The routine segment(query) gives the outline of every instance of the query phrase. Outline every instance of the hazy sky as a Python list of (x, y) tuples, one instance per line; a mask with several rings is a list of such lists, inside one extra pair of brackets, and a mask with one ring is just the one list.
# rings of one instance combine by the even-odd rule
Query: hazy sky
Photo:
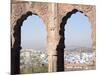
[(91, 34), (92, 30), (91, 29), (91, 25), (89, 21), (88, 17), (84, 16), (82, 13), (78, 12), (77, 13), (72, 15), (70, 19), (69, 17), (67, 24), (65, 26), (65, 43), (67, 47), (72, 46), (88, 47), (91, 47), (92, 45)]
[[(65, 45), (68, 46), (78, 46), (87, 47), (91, 47), (91, 26), (87, 17), (82, 14), (78, 12), (77, 13), (72, 15), (70, 19), (69, 17), (67, 24), (65, 26)], [(32, 48), (36, 50), (41, 50), (46, 49), (47, 38), (47, 34), (45, 25), (43, 21), (40, 17), (33, 15), (31, 17), (30, 15), (27, 19), (27, 20), (24, 21), (22, 26), (21, 29), (21, 44), (22, 48)]]
[(41, 49), (45, 49), (47, 40), (45, 39), (47, 39), (47, 35), (46, 28), (44, 24), (42, 19), (39, 17), (35, 15), (31, 15), (33, 16), (30, 16), (27, 18), (28, 19), (23, 22), (23, 26), (21, 28), (21, 42), (22, 48), (32, 48), (36, 50)]

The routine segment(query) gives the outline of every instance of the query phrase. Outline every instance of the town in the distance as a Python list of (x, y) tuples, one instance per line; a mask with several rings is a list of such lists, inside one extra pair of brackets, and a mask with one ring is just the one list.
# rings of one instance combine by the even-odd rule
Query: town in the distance
[[(79, 48), (75, 47), (77, 48), (65, 48), (64, 53), (64, 65), (65, 71), (69, 71), (82, 70), (88, 70), (95, 69), (95, 58), (96, 58), (94, 50), (92, 48), (78, 47)], [(22, 73), (29, 72), (29, 71), (32, 72), (38, 72), (36, 73), (41, 72), (47, 72), (48, 70), (48, 55), (46, 50), (42, 50), (26, 49), (22, 49), (20, 53), (21, 53), (20, 56), (20, 68)], [(43, 68), (44, 66), (44, 70)], [(25, 72), (23, 72), (24, 70)], [(35, 67), (32, 67), (33, 66)]]

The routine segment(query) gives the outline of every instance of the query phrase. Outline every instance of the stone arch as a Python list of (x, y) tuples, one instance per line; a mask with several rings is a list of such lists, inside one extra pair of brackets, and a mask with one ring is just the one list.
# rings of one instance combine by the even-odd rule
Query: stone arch
[[(38, 14), (34, 13), (31, 12), (33, 11), (27, 11), (25, 14), (21, 15), (21, 17), (17, 20), (15, 25), (13, 29), (14, 33), (12, 34), (14, 38), (14, 43), (13, 43), (11, 51), (13, 51), (10, 53), (12, 53), (11, 57), (12, 61), (12, 67), (11, 70), (13, 71), (11, 71), (13, 75), (14, 73), (19, 74), (20, 72), (20, 50), (22, 49), (21, 44), (21, 27), (25, 19), (26, 20), (29, 16), (36, 15), (38, 16)], [(39, 17), (40, 17), (40, 16), (39, 15)]]
[[(11, 46), (13, 49), (13, 45), (15, 40), (13, 35), (14, 33), (14, 28), (18, 19), (20, 19), (22, 15), (25, 15), (29, 10), (32, 14), (36, 15), (38, 15), (41, 19), (42, 17), (43, 22), (45, 23), (46, 29), (48, 32), (48, 28), (47, 24), (48, 26), (48, 21), (47, 21), (49, 14), (48, 16), (48, 3), (43, 4), (45, 3), (41, 3), (31, 2), (31, 4), (28, 2), (17, 2), (19, 3), (13, 2), (15, 3), (12, 3), (11, 17), (11, 40), (12, 38)], [(47, 12), (45, 12), (46, 10)], [(37, 13), (38, 14), (36, 14), (36, 13)]]
[[(27, 19), (27, 17), (32, 15), (32, 12), (28, 11), (27, 13), (22, 15), (17, 21), (15, 26), (14, 27), (14, 33), (13, 34), (15, 41), (13, 45), (13, 48), (20, 48), (21, 49), (20, 43), (21, 43), (20, 39), (21, 41), (21, 33), (20, 35), (21, 31), (20, 32), (23, 21)], [(34, 15), (36, 15), (35, 13)]]
[[(38, 13), (38, 17), (39, 15), (43, 20), (46, 26), (47, 32), (47, 40), (48, 46), (47, 44), (48, 56), (51, 58), (47, 58), (50, 60), (49, 66), (50, 65), (48, 69), (49, 69), (49, 72), (62, 71), (64, 70), (64, 64), (63, 66), (64, 60), (62, 58), (64, 54), (63, 55), (63, 50), (65, 46), (63, 45), (64, 41), (63, 34), (64, 36), (64, 32), (61, 29), (61, 28), (64, 29), (64, 26), (63, 25), (67, 22), (62, 22), (62, 20), (66, 20), (66, 19), (70, 18), (71, 15), (70, 14), (74, 14), (74, 13), (78, 12), (78, 11), (82, 13), (84, 12), (89, 18), (90, 21), (92, 25), (93, 32), (93, 36), (92, 36), (94, 40), (93, 43), (94, 41), (94, 49), (96, 45), (96, 24), (95, 19), (96, 21), (95, 14), (96, 16), (95, 10), (95, 6), (93, 5), (79, 5), (73, 4), (57, 3), (58, 4), (54, 3), (50, 3), (34, 2), (18, 2), (14, 1), (16, 2), (12, 2), (11, 6), (12, 10), (11, 11), (11, 49), (12, 47), (11, 52), (11, 73), (13, 74), (17, 74), (21, 73), (19, 71), (19, 64), (18, 66), (19, 61), (18, 59), (19, 57), (17, 56), (21, 48), (20, 43), (20, 41), (16, 41), (16, 43), (15, 42), (16, 39), (18, 39), (17, 37), (15, 40), (16, 35), (18, 35), (20, 37), (22, 37), (17, 34), (19, 34), (20, 33), (15, 33), (16, 30), (17, 31), (19, 31), (20, 26), (15, 26), (17, 25), (16, 23), (18, 19), (19, 21), (21, 17), (26, 15), (27, 16), (22, 18), (24, 19), (22, 20), (27, 19), (28, 15), (32, 15), (32, 14)], [(67, 16), (68, 12), (69, 13), (69, 17), (64, 17), (66, 16), (65, 15)], [(32, 11), (29, 14), (28, 11)], [(19, 44), (18, 47), (16, 44)], [(14, 27), (15, 29), (15, 30), (14, 32)], [(34, 13), (33, 13), (32, 12), (36, 12)], [(78, 10), (82, 10), (80, 11)], [(17, 27), (18, 29), (16, 29)]]
[[(56, 49), (57, 51), (58, 58), (57, 59), (57, 71), (64, 71), (64, 54), (65, 42), (64, 44), (65, 40), (65, 35), (64, 37), (65, 33), (64, 35), (65, 28), (65, 24), (66, 25), (69, 18), (74, 14), (78, 12), (82, 13), (83, 15), (84, 12), (77, 9), (73, 9), (73, 10), (68, 12), (62, 19), (61, 23), (60, 24), (60, 28), (59, 33), (60, 39)], [(88, 17), (85, 13), (84, 16), (87, 16)]]

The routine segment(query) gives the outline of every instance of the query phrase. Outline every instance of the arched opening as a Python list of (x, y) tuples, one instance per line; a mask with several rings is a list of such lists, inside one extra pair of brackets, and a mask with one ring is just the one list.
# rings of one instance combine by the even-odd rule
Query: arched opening
[(64, 61), (65, 71), (74, 70), (82, 70), (87, 69), (90, 67), (88, 66), (83, 66), (85, 65), (89, 65), (93, 63), (93, 57), (90, 57), (93, 55), (92, 42), (92, 30), (91, 23), (89, 21), (88, 17), (83, 14), (79, 12), (74, 13), (76, 14), (72, 14), (72, 16), (68, 19), (66, 24), (65, 26), (65, 30), (64, 35), (65, 33), (64, 37), (65, 35), (65, 39), (64, 43), (65, 41), (65, 45), (64, 54), (65, 52), (64, 57)]
[(91, 39), (92, 32), (91, 25), (89, 21), (88, 17), (84, 16), (85, 15), (79, 12), (77, 12), (77, 13), (72, 15), (71, 18), (69, 18), (66, 25), (65, 26), (65, 33), (64, 31), (65, 35), (65, 48), (69, 49), (67, 48), (70, 48), (67, 46), (73, 46), (76, 47), (74, 46), (85, 47), (92, 48), (92, 37)]
[(45, 50), (46, 49), (46, 45), (47, 41), (46, 43), (47, 36), (46, 38), (47, 34), (46, 29), (45, 27), (45, 24), (44, 24), (42, 19), (38, 16), (36, 15), (31, 15), (33, 16), (29, 16), (27, 19), (27, 20), (24, 21), (22, 26), (21, 29), (21, 45), (22, 49), (26, 49), (29, 48), (27, 49), (41, 50)]
[[(62, 22), (60, 24), (60, 32), (59, 30), (60, 39), (59, 44), (57, 46), (57, 56), (58, 54), (57, 63), (57, 71), (64, 71), (65, 70), (64, 67), (65, 62), (64, 61), (64, 55), (65, 51), (64, 50), (66, 47), (65, 43), (66, 44), (67, 43), (68, 44), (68, 40), (69, 39), (66, 39), (67, 41), (67, 42), (65, 41), (65, 38), (69, 38), (68, 37), (68, 36), (64, 34), (66, 34), (65, 31), (65, 25), (68, 26), (65, 24), (68, 24), (69, 17), (70, 19), (71, 17), (72, 16), (78, 12), (82, 14), (83, 15), (82, 12), (83, 14), (83, 12), (76, 9), (73, 9), (73, 10), (69, 12), (62, 18)], [(83, 16), (85, 17), (87, 16), (85, 15)], [(90, 35), (91, 37), (91, 33), (90, 31)], [(90, 28), (92, 27), (90, 26), (89, 26)], [(88, 43), (88, 44), (92, 45), (89, 43)], [(78, 27), (77, 25), (76, 27)], [(76, 19), (77, 21), (77, 18)], [(79, 19), (79, 21), (80, 21), (80, 20)], [(84, 28), (84, 30), (85, 30), (85, 29)], [(74, 33), (74, 35), (75, 35), (75, 34)], [(74, 37), (74, 39), (75, 39), (75, 38)], [(91, 39), (90, 38), (90, 40), (91, 40)], [(70, 40), (69, 41), (70, 43)], [(72, 39), (72, 41), (73, 41), (73, 40)], [(85, 44), (85, 43), (84, 42), (84, 44)], [(67, 66), (68, 68), (68, 65)], [(72, 67), (72, 66), (71, 65), (71, 67)]]
[(30, 16), (24, 21), (22, 26), (21, 29), (21, 47), (22, 47), (21, 51), (21, 55), (20, 59), (21, 57), (20, 62), (21, 60), (20, 65), (21, 63), (20, 68), (21, 73), (34, 73), (47, 72), (47, 62), (44, 61), (47, 60), (43, 58), (46, 58), (46, 53), (47, 55), (46, 51), (47, 39), (47, 34), (46, 30), (45, 25), (43, 22), (43, 20), (36, 15), (31, 15), (33, 16)]
[[(40, 54), (42, 55), (38, 55), (36, 56), (40, 56), (38, 57), (42, 59), (42, 61), (47, 58), (46, 55), (46, 51), (45, 51), (46, 49), (46, 45), (47, 41), (46, 43), (47, 39), (46, 41), (47, 38), (46, 29), (44, 24), (41, 18), (38, 17), (37, 14), (31, 13), (33, 12), (28, 11), (27, 13), (22, 15), (16, 22), (16, 25), (14, 27), (14, 33), (13, 35), (15, 40), (14, 41), (13, 48), (12, 46), (11, 53), (11, 61), (12, 59), (11, 64), (12, 64), (11, 69), (12, 74), (20, 74), (21, 72), (23, 73), (27, 73), (25, 72), (22, 72), (22, 71), (21, 66), (19, 65), (26, 64), (19, 60), (24, 58), (20, 56), (20, 53), (22, 53), (22, 56), (26, 54), (27, 55), (28, 55), (30, 51), (31, 54), (30, 55), (32, 58), (33, 56), (32, 57), (33, 53), (35, 53), (33, 52)], [(28, 74), (29, 73), (33, 73), (33, 68), (30, 69), (32, 70), (30, 71), (31, 70), (27, 71)], [(32, 65), (33, 60), (32, 59), (34, 58), (30, 59), (32, 61), (27, 63), (32, 64), (31, 67), (32, 67), (33, 67), (33, 63)], [(31, 51), (31, 48), (33, 49), (34, 47), (34, 50), (37, 50), (39, 51), (37, 52), (33, 51), (32, 49)], [(45, 67), (48, 67), (43, 64), (42, 63), (41, 68), (44, 66)], [(43, 69), (41, 70), (40, 68), (38, 72), (42, 72), (42, 70), (44, 71), (44, 69)], [(25, 50), (26, 51), (22, 50), (27, 48), (29, 51)], [(27, 23), (27, 25), (23, 25), (26, 21)], [(32, 22), (27, 22), (27, 20), (31, 21)], [(44, 52), (40, 52), (43, 50)], [(32, 30), (33, 32), (33, 33), (31, 32)], [(31, 19), (34, 18), (33, 20)], [(26, 58), (25, 61), (27, 60)], [(33, 29), (32, 27), (33, 25)], [(25, 32), (25, 36), (24, 34)], [(27, 33), (27, 37), (26, 35)], [(38, 19), (40, 20), (37, 20)]]

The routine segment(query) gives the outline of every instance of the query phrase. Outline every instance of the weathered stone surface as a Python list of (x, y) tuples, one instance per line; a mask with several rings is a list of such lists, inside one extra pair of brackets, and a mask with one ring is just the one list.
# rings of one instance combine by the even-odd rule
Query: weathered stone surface
[[(93, 43), (93, 47), (95, 51), (96, 47), (96, 11), (95, 6), (91, 5), (81, 5), (60, 3), (48, 3), (32, 2), (21, 2), (18, 0), (12, 0), (11, 11), (11, 34), (12, 48), (14, 48), (16, 50), (15, 48), (20, 48), (20, 38), (21, 40), (20, 36), (21, 36), (20, 34), (20, 29), (22, 25), (17, 22), (19, 21), (23, 22), (28, 16), (29, 15), (31, 15), (32, 12), (33, 15), (37, 15), (42, 18), (45, 24), (47, 31), (48, 35), (47, 38), (47, 42), (48, 58), (49, 63), (48, 67), (49, 65), (48, 71), (51, 72), (57, 71), (61, 71), (63, 70), (63, 66), (62, 69), (57, 69), (60, 67), (65, 64), (63, 62), (64, 61), (63, 54), (62, 56), (64, 49), (64, 25), (62, 25), (63, 21), (63, 18), (67, 16), (66, 15), (70, 12), (72, 13), (71, 15), (73, 14), (74, 8), (75, 10), (75, 14), (76, 12), (80, 12), (82, 13), (88, 17), (90, 21), (92, 30), (92, 35), (91, 35)], [(60, 62), (62, 62), (62, 64), (61, 66), (58, 66)], [(30, 11), (30, 14), (28, 14), (26, 13), (28, 12)], [(61, 60), (59, 62), (59, 59), (63, 59)], [(19, 41), (17, 44), (16, 41)], [(25, 19), (23, 19), (24, 16)], [(21, 20), (22, 17), (23, 20)], [(19, 32), (19, 35), (16, 34), (18, 34)], [(18, 24), (20, 25), (17, 25)], [(20, 27), (17, 27), (18, 26)]]

